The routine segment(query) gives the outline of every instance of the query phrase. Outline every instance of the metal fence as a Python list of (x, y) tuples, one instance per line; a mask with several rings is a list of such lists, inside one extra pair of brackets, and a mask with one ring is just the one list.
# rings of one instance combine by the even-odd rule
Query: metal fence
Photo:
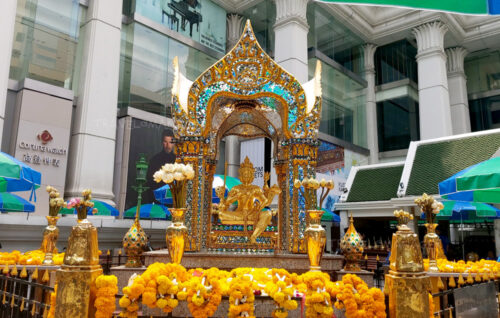
[(48, 267), (39, 267), (38, 273), (40, 278), (33, 279), (34, 267), (27, 271), (27, 277), (21, 278), (21, 273), (16, 275), (8, 274), (0, 274), (0, 318), (22, 318), (27, 317), (40, 318), (47, 317), (50, 307), (50, 294), (54, 291), (53, 287), (49, 286), (50, 282), (50, 276), (48, 272), (45, 276), (45, 271), (55, 270)]

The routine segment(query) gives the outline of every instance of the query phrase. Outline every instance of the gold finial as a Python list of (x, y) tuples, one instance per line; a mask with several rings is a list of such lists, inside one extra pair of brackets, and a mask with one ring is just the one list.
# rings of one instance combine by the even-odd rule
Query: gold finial
[(254, 169), (252, 162), (249, 160), (248, 156), (246, 156), (243, 162), (243, 163), (240, 164), (240, 168), (241, 170), (246, 169)]
[(346, 264), (344, 268), (345, 271), (360, 271), (361, 269), (358, 262), (361, 258), (364, 250), (363, 242), (360, 235), (356, 230), (354, 226), (353, 216), (351, 212), (350, 219), (350, 223), (349, 227), (347, 231), (343, 237), (340, 243), (340, 247), (344, 255), (346, 260)]

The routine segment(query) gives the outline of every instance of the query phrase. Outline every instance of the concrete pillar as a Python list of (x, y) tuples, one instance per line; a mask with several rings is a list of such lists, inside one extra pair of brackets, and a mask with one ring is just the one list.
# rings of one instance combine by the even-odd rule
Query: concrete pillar
[(494, 222), (494, 235), (495, 239), (496, 255), (498, 258), (500, 255), (500, 219), (495, 219)]
[(367, 144), (370, 151), (370, 164), (378, 163), (378, 155), (379, 151), (378, 146), (377, 115), (375, 88), (375, 70), (374, 57), (377, 46), (369, 43), (363, 46), (364, 60), (364, 77), (367, 82), (366, 95), (366, 124)]
[(447, 74), (452, 124), (452, 130), (453, 134), (459, 134), (471, 132), (470, 116), (469, 112), (467, 92), (466, 77), (464, 70), (464, 57), (468, 54), (467, 50), (461, 47), (456, 47), (452, 48), (446, 49), (447, 63)]
[(80, 196), (83, 189), (88, 188), (92, 189), (93, 198), (105, 201), (114, 205), (114, 195), (112, 190), (115, 149), (120, 51), (122, 9), (122, 0), (90, 0), (86, 17), (82, 31), (83, 51), (76, 110), (74, 116), (73, 130), (70, 142), (69, 163), (67, 174), (67, 185), (65, 196)]
[(243, 16), (236, 14), (228, 14), (226, 19), (227, 25), (226, 49), (227, 53), (235, 46), (239, 39), (243, 31), (244, 23)]
[(295, 77), (299, 82), (304, 83), (308, 80), (307, 37), (309, 28), (306, 16), (307, 6), (308, 0), (275, 0), (276, 6), (276, 20), (274, 25), (275, 39), (274, 59), (279, 65), (283, 67)]
[(233, 135), (225, 137), (225, 159), (228, 166), (227, 171), (227, 175), (232, 177), (239, 178), (240, 155), (240, 144), (238, 136)]
[[(240, 161), (240, 144), (238, 136), (231, 135), (233, 136), (225, 136), (225, 159), (228, 164), (227, 172), (228, 176), (239, 178), (239, 172), (238, 172)], [(239, 39), (243, 31), (244, 23), (243, 17), (237, 14), (227, 14), (227, 30), (226, 49), (228, 52), (235, 46)]]
[(349, 218), (348, 211), (339, 211), (339, 215), (341, 220), (340, 223), (340, 238), (342, 238), (345, 234), (346, 230), (349, 226)]
[(418, 46), (417, 62), (418, 66), (419, 106), (420, 138), (421, 140), (448, 136), (452, 134), (451, 116), (446, 67), (446, 57), (443, 44), (444, 36), (448, 29), (446, 25), (440, 21), (436, 21), (421, 25), (413, 30)]
[(0, 2), (0, 31), (0, 43), (2, 43), (2, 47), (0, 50), (0, 144), (3, 136), (3, 131), (8, 85), (13, 42), (15, 21), (16, 16), (17, 2), (16, 0), (4, 0)]

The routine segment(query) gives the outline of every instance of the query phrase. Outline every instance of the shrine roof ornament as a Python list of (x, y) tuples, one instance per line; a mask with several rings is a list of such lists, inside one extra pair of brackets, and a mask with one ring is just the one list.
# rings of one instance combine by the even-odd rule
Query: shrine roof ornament
[[(319, 61), (316, 66), (315, 76), (308, 82), (302, 85), (289, 73), (280, 66), (260, 47), (254, 34), (249, 20), (247, 20), (243, 33), (235, 47), (221, 59), (203, 73), (193, 82), (189, 81), (180, 71), (178, 58), (174, 58), (174, 81), (172, 89), (172, 100), (174, 120), (177, 136), (197, 136), (206, 137), (212, 134), (237, 109), (241, 109), (242, 105), (248, 108), (257, 109), (263, 114), (269, 128), (263, 130), (276, 131), (280, 138), (317, 138), (321, 109), (321, 66)], [(258, 123), (256, 127), (265, 126)], [(278, 124), (276, 118), (280, 119)]]

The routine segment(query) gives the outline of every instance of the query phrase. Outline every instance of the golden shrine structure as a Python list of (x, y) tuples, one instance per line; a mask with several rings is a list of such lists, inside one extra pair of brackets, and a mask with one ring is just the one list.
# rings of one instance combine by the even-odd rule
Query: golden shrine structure
[[(321, 110), (321, 65), (317, 63), (315, 75), (309, 82), (302, 84), (270, 58), (258, 43), (248, 20), (240, 40), (230, 52), (191, 83), (180, 71), (177, 60), (173, 60), (175, 76), (172, 92), (177, 157), (180, 162), (193, 165), (195, 172), (194, 180), (188, 184), (185, 223), (188, 229), (187, 251), (223, 251), (258, 250), (294, 253), (306, 253), (303, 235), (306, 227), (306, 217), (304, 211), (312, 207), (299, 206), (299, 191), (293, 187), (293, 180), (315, 176), (318, 143), (317, 139)], [(220, 140), (229, 134), (249, 138), (266, 137), (273, 141), (274, 147), (273, 159), (279, 185), (271, 193), (276, 193), (280, 190), (276, 215), (269, 226), (257, 237), (249, 239), (241, 222), (230, 223), (223, 212), (219, 217), (212, 213), (212, 183), (218, 158)]]

